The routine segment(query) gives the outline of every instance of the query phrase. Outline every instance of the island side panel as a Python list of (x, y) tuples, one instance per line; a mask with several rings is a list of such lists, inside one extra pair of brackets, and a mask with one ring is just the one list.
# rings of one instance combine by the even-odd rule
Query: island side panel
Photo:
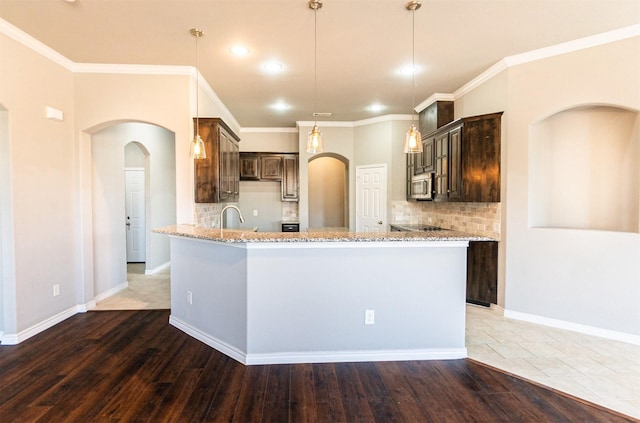
[[(246, 269), (246, 250), (243, 244), (227, 244), (201, 240), (177, 237), (171, 237), (171, 320), (177, 320), (181, 328), (202, 341), (242, 361), (247, 348)], [(192, 293), (192, 305), (188, 301), (188, 290)]]
[[(341, 243), (304, 243), (298, 248), (274, 245), (273, 249), (257, 244), (248, 245), (248, 357), (264, 354), (277, 356), (273, 360), (286, 361), (287, 355), (296, 362), (296, 354), (303, 355), (310, 352), (326, 352), (334, 358), (340, 353), (353, 354), (356, 361), (359, 352), (392, 351), (424, 351), (457, 350), (466, 353), (464, 341), (465, 332), (466, 242), (449, 243), (440, 241), (436, 243), (398, 243), (392, 246), (378, 246), (374, 243), (348, 243), (349, 247), (340, 247)], [(375, 310), (375, 325), (364, 325), (365, 310)]]

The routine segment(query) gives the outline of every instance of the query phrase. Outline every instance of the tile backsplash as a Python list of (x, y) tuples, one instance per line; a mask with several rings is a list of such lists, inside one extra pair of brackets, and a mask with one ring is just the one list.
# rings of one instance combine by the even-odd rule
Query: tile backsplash
[(392, 223), (432, 225), (448, 229), (457, 230), (477, 235), (500, 239), (501, 227), (501, 203), (495, 203), (419, 202), (397, 201), (392, 203)]
[(227, 204), (221, 203), (195, 203), (194, 214), (194, 222), (196, 226), (205, 227), (219, 227), (220, 223), (220, 219), (219, 217), (221, 209)]
[[(194, 222), (196, 226), (205, 227), (220, 227), (220, 212), (227, 203), (194, 203)], [(298, 210), (299, 210), (297, 202), (282, 202), (282, 220), (289, 222), (297, 222), (299, 219)]]

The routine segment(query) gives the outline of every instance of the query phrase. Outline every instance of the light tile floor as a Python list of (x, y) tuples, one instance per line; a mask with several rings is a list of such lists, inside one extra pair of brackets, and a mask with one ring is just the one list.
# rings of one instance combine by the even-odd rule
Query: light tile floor
[[(467, 305), (466, 344), (469, 358), (473, 359), (532, 381), (640, 419), (640, 346), (605, 339), (506, 318), (500, 309)], [(95, 310), (170, 308), (169, 270), (153, 275), (144, 275), (144, 265), (135, 264), (128, 267), (128, 288), (98, 303)]]
[(469, 358), (473, 359), (541, 384), (636, 418), (640, 418), (640, 346), (605, 339), (565, 330), (557, 329), (503, 317), (502, 311), (498, 308), (489, 308), (467, 305), (467, 315), (466, 344)]
[(107, 310), (130, 310), (153, 309), (170, 309), (170, 271), (166, 269), (155, 274), (149, 275), (144, 275), (144, 263), (129, 263), (127, 267), (128, 271), (127, 275), (128, 287), (125, 289), (97, 303), (92, 310), (96, 311)]

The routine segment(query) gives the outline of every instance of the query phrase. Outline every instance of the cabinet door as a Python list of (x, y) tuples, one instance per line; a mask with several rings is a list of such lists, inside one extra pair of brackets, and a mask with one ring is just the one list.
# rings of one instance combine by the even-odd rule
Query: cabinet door
[(461, 197), (464, 202), (500, 202), (500, 117), (491, 116), (487, 118), (466, 122), (463, 131), (463, 144), (461, 174)]
[(260, 180), (260, 161), (258, 155), (246, 154), (240, 154), (240, 180)]
[(467, 280), (466, 301), (470, 303), (488, 306), (492, 303), (497, 303), (497, 273), (498, 251), (498, 242), (494, 241), (483, 241), (473, 242), (469, 242), (467, 252)]
[(239, 145), (234, 139), (230, 139), (231, 143), (231, 147), (230, 164), (229, 171), (230, 173), (229, 178), (231, 182), (231, 186), (232, 194), (230, 201), (234, 201), (234, 202), (239, 200), (239, 189), (240, 191), (239, 182), (240, 171), (239, 168), (240, 164), (239, 153)]
[(207, 156), (205, 159), (199, 159), (194, 161), (195, 184), (194, 185), (194, 200), (198, 203), (210, 203), (217, 202), (219, 185), (218, 174), (219, 151), (217, 141), (218, 132), (216, 126), (206, 122), (201, 119), (198, 126), (199, 133), (204, 142)]
[(435, 144), (435, 138), (433, 137), (423, 139), (423, 148), (422, 159), (423, 173), (429, 173), (434, 172), (435, 168), (435, 156), (434, 152)]
[(445, 133), (437, 135), (434, 140), (435, 146), (435, 192), (436, 190), (435, 200), (447, 200), (449, 181), (449, 165), (448, 161), (449, 145), (449, 133), (445, 131)]
[(232, 137), (223, 129), (219, 129), (219, 141), (220, 159), (219, 163), (220, 185), (220, 201), (226, 202), (237, 201), (239, 193), (239, 149), (238, 145)]
[(461, 199), (461, 147), (462, 127), (458, 127), (449, 131), (449, 178), (448, 199), (452, 200)]
[(283, 172), (282, 177), (282, 201), (298, 201), (299, 198), (298, 193), (298, 155), (282, 155)]
[(230, 177), (229, 179), (231, 163), (231, 142), (228, 136), (224, 131), (219, 131), (219, 152), (220, 157), (219, 164), (220, 186), (220, 196), (219, 194), (220, 201), (229, 201), (233, 194)]
[(407, 163), (406, 170), (406, 197), (407, 201), (412, 200), (411, 195), (411, 186), (412, 178), (414, 174), (414, 165), (415, 159), (414, 154), (406, 154)]
[(261, 161), (261, 167), (260, 178), (264, 180), (274, 180), (278, 181), (282, 180), (282, 155), (263, 155), (260, 157)]
[(424, 164), (424, 158), (422, 153), (411, 153), (409, 154), (412, 158), (413, 164), (413, 175), (419, 175), (425, 173)]

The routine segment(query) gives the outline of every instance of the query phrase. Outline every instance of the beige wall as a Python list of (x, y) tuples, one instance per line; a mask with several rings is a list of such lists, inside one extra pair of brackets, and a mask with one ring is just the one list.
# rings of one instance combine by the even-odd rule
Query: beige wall
[[(503, 128), (502, 192), (503, 250), (501, 269), (504, 280), (504, 305), (508, 314), (564, 322), (576, 328), (586, 327), (623, 337), (640, 335), (640, 261), (640, 246), (638, 233), (569, 229), (545, 229), (529, 227), (529, 166), (532, 125), (560, 111), (583, 105), (609, 105), (630, 109), (637, 113), (640, 107), (640, 38), (636, 37), (511, 67), (456, 101), (456, 112), (465, 115), (492, 112), (504, 105)], [(638, 136), (638, 120), (636, 116), (634, 136)]]
[(298, 138), (298, 131), (293, 128), (288, 128), (277, 130), (270, 130), (258, 128), (250, 128), (245, 130), (241, 130), (239, 135), (241, 139), (240, 145), (240, 151), (251, 152), (270, 152), (287, 153), (291, 152), (295, 153), (299, 151)]
[[(74, 126), (74, 75), (67, 70), (0, 33), (0, 46), (2, 58), (0, 69), (0, 105), (7, 110), (6, 127), (0, 129), (8, 134), (2, 150), (10, 155), (2, 159), (3, 173), (10, 177), (10, 186), (2, 186), (3, 198), (10, 202), (2, 204), (3, 251), (2, 276), (3, 301), (2, 308), (5, 335), (16, 336), (18, 332), (76, 305), (78, 293), (78, 229), (76, 145)], [(64, 121), (60, 122), (44, 118), (46, 105), (64, 111)], [(54, 298), (52, 294), (54, 284), (60, 284), (60, 295)]]

